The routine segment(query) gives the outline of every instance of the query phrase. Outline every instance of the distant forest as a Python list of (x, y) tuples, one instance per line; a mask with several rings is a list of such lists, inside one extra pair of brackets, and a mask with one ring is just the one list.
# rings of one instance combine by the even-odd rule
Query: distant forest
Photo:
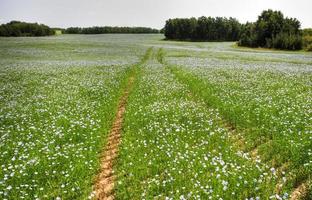
[[(311, 35), (303, 37), (303, 32), (300, 28), (300, 23), (297, 19), (284, 17), (284, 16), (280, 11), (266, 10), (261, 13), (256, 22), (252, 23), (241, 24), (234, 18), (228, 18), (218, 17), (214, 18), (210, 17), (190, 18), (176, 18), (167, 20), (165, 25), (164, 32), (166, 39), (173, 40), (207, 41), (238, 41), (238, 46), (257, 47), (274, 48), (278, 49), (297, 50), (310, 47), (311, 49)], [(309, 33), (307, 30), (305, 33)]]
[(16, 21), (12, 21), (8, 23), (0, 25), (0, 36), (9, 37), (32, 36), (44, 36), (55, 35), (57, 30), (62, 32), (64, 34), (107, 34), (111, 33), (130, 34), (156, 33), (160, 33), (160, 31), (156, 29), (145, 27), (112, 27), (108, 26), (100, 27), (97, 26), (93, 27), (82, 28), (78, 27), (71, 27), (66, 29), (58, 28), (51, 28), (45, 25), (36, 23), (31, 23)]
[(160, 32), (159, 30), (146, 27), (114, 27), (108, 26), (100, 27), (97, 26), (93, 27), (82, 28), (78, 27), (71, 27), (64, 30), (64, 33), (69, 34), (106, 34), (113, 33), (132, 34), (154, 33), (158, 33)]
[(188, 40), (209, 41), (238, 41), (242, 25), (239, 23), (237, 19), (233, 18), (228, 18), (218, 17), (214, 18), (210, 17), (204, 17), (204, 16), (197, 19), (195, 18), (180, 18), (170, 19), (166, 21), (166, 24), (164, 29), (164, 33), (167, 39), (182, 40)]
[(297, 50), (304, 49), (312, 51), (312, 29), (308, 29), (300, 30), (301, 24), (296, 18), (290, 18), (286, 17), (279, 11), (274, 11), (269, 9), (262, 12), (258, 17), (256, 22), (241, 24), (236, 18), (214, 17), (207, 17), (203, 16), (198, 18), (183, 18), (167, 19), (165, 27), (161, 30), (145, 27), (127, 27), (97, 26), (84, 28), (78, 27), (71, 27), (66, 29), (58, 28), (51, 28), (43, 24), (14, 21), (0, 25), (0, 36), (10, 37), (29, 36), (44, 36), (55, 35), (56, 33), (71, 34), (111, 34), (115, 33), (126, 34), (131, 34), (164, 33), (166, 39), (171, 40), (196, 41), (237, 41), (238, 46), (255, 47), (259, 47), (292, 50)]
[(14, 37), (27, 36), (43, 36), (54, 35), (55, 33), (55, 31), (51, 28), (43, 24), (33, 23), (29, 23), (17, 21), (12, 21), (8, 23), (0, 25), (0, 36), (8, 37), (10, 36)]

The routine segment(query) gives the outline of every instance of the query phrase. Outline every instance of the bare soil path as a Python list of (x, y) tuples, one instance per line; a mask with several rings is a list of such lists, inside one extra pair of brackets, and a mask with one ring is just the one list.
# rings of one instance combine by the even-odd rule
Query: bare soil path
[(135, 68), (142, 65), (149, 59), (153, 49), (151, 46), (146, 52), (139, 63), (135, 66), (132, 67), (134, 71), (130, 72), (130, 76), (127, 83), (122, 95), (118, 103), (118, 109), (112, 127), (108, 136), (107, 143), (102, 152), (100, 159), (101, 166), (100, 167), (100, 171), (96, 178), (93, 191), (95, 192), (94, 199), (99, 200), (111, 200), (115, 199), (114, 190), (114, 185), (116, 181), (116, 177), (114, 174), (114, 165), (118, 155), (118, 150), (121, 140), (122, 125), (124, 118), (124, 114), (126, 110), (127, 101), (135, 80), (136, 75)]
[(305, 183), (303, 183), (300, 185), (292, 192), (290, 200), (297, 200), (301, 199), (305, 196), (307, 191), (307, 187)]
[(116, 160), (118, 153), (118, 147), (120, 143), (121, 139), (121, 132), (124, 115), (126, 108), (127, 100), (134, 81), (134, 76), (131, 76), (128, 81), (126, 88), (122, 96), (119, 101), (118, 108), (114, 122), (111, 131), (110, 131), (105, 149), (103, 151), (101, 158), (101, 165), (100, 172), (98, 175), (95, 185), (95, 199), (100, 200), (110, 200), (114, 199), (114, 193), (113, 193), (115, 181), (115, 177), (113, 169), (114, 161)]

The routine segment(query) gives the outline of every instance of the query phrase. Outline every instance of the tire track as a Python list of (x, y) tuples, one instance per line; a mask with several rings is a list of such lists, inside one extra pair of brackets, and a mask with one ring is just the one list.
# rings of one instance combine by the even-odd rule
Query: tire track
[[(228, 120), (222, 118), (221, 122), (231, 135), (234, 143), (242, 150), (245, 151), (245, 142), (243, 138), (240, 138), (241, 136), (236, 128), (235, 125), (231, 124)], [(290, 196), (290, 200), (297, 200), (306, 198), (310, 199), (307, 197), (308, 191), (309, 193), (308, 185), (310, 185), (309, 180), (302, 183), (292, 190)], [(283, 171), (288, 168), (288, 163), (284, 163), (284, 164), (275, 170), (279, 173), (278, 178), (278, 182), (276, 185), (275, 190), (276, 194), (280, 194), (282, 185), (283, 185), (281, 173)], [(167, 67), (172, 74), (175, 74), (165, 61), (164, 58), (164, 54), (165, 54), (162, 48), (160, 48), (157, 54), (157, 58), (160, 63)], [(257, 162), (260, 156), (258, 152), (258, 146), (260, 146), (261, 145), (256, 145), (253, 149), (246, 151), (250, 154), (250, 158), (254, 161), (252, 162)], [(194, 95), (191, 89), (189, 96), (194, 97)], [(266, 143), (270, 142), (271, 141), (267, 141)], [(184, 84), (186, 83), (181, 82)]]
[(290, 200), (297, 200), (301, 199), (305, 197), (307, 193), (307, 184), (305, 183), (300, 184), (297, 188), (295, 188), (291, 194), (291, 196)]
[(95, 186), (95, 199), (102, 200), (111, 200), (115, 198), (113, 193), (115, 180), (116, 178), (114, 174), (113, 168), (114, 162), (118, 155), (118, 147), (120, 143), (121, 139), (121, 132), (124, 115), (126, 108), (127, 100), (131, 89), (134, 82), (134, 76), (131, 76), (128, 81), (126, 88), (122, 96), (119, 101), (117, 113), (111, 130), (109, 134), (106, 146), (101, 157), (101, 163), (100, 172), (97, 179)]
[[(117, 158), (118, 154), (118, 148), (121, 142), (121, 138), (122, 126), (128, 98), (134, 83), (136, 74), (135, 70), (136, 67), (134, 66), (129, 78), (127, 84), (121, 97), (118, 104), (118, 109), (112, 127), (108, 136), (107, 143), (100, 157), (100, 171), (96, 178), (94, 186), (94, 199), (99, 200), (112, 200), (115, 198), (114, 193), (114, 188), (116, 177), (114, 174), (114, 164)], [(143, 65), (150, 57), (153, 48), (149, 48), (146, 52), (141, 61), (136, 65), (138, 66)]]

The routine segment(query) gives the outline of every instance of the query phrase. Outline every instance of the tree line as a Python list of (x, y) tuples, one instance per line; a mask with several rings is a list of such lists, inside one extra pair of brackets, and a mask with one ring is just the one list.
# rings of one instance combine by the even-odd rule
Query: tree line
[(296, 50), (302, 49), (303, 45), (302, 31), (300, 29), (301, 24), (297, 19), (285, 17), (280, 11), (267, 10), (262, 12), (257, 21), (253, 23), (247, 23), (244, 25), (242, 27), (239, 40), (238, 45), (242, 46), (255, 47), (261, 47), (281, 49)]
[(147, 27), (115, 27), (107, 26), (99, 27), (99, 26), (83, 28), (77, 27), (71, 27), (66, 29), (58, 28), (51, 28), (43, 24), (34, 23), (30, 23), (17, 21), (12, 21), (8, 23), (0, 25), (0, 36), (8, 37), (13, 36), (11, 37), (28, 36), (45, 36), (54, 35), (58, 31), (64, 34), (97, 34), (120, 33), (120, 34), (127, 33), (132, 34), (151, 33), (160, 33), (159, 30)]
[(29, 23), (17, 21), (12, 21), (8, 23), (0, 25), (0, 36), (8, 37), (11, 36), (15, 37), (24, 36), (41, 36), (54, 35), (55, 33), (55, 31), (51, 28), (43, 24), (33, 23)]
[(164, 30), (165, 37), (168, 39), (185, 40), (213, 41), (235, 41), (239, 39), (239, 35), (241, 26), (237, 19), (233, 18), (215, 17), (217, 18), (203, 16), (198, 18), (179, 18), (171, 19), (167, 20)]
[(261, 47), (294, 50), (302, 49), (305, 45), (305, 41), (302, 36), (302, 30), (300, 30), (301, 23), (297, 19), (285, 17), (280, 11), (274, 11), (269, 9), (262, 12), (257, 21), (253, 23), (248, 22), (244, 24), (239, 23), (237, 19), (233, 18), (216, 17), (216, 18), (211, 17), (187, 18), (176, 18), (167, 20), (163, 31), (165, 35), (166, 39), (177, 40), (208, 41), (238, 41), (238, 46), (257, 47)]
[(159, 33), (159, 30), (146, 27), (118, 27), (104, 26), (102, 27), (96, 26), (92, 27), (83, 28), (77, 27), (72, 27), (65, 29), (64, 33), (67, 34), (108, 34), (110, 33), (131, 34), (152, 33)]

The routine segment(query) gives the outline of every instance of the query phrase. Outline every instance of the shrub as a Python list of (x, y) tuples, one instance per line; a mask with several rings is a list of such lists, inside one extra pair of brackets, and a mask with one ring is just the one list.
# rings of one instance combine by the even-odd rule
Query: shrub
[(305, 28), (307, 29), (303, 29), (302, 32), (303, 36), (312, 36), (312, 28)]
[(294, 35), (292, 34), (290, 35), (286, 33), (280, 33), (278, 34), (270, 40), (273, 43), (267, 46), (271, 48), (281, 49), (292, 50), (297, 50), (302, 49), (302, 37), (299, 35)]
[(306, 50), (311, 51), (312, 51), (312, 35), (307, 35), (303, 37), (303, 46)]

